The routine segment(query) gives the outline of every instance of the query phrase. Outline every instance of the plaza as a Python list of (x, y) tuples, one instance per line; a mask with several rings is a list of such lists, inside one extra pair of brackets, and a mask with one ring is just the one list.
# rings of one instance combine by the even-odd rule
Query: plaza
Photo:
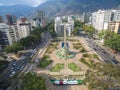
[[(63, 40), (62, 42), (62, 38), (60, 38), (53, 40), (48, 41), (48, 43), (46, 44), (44, 49), (41, 55), (38, 56), (41, 58), (45, 55), (48, 55), (50, 59), (50, 60), (54, 61), (46, 67), (44, 68), (36, 68), (36, 71), (37, 75), (46, 75), (47, 80), (46, 85), (47, 86), (49, 86), (49, 88), (47, 88), (47, 90), (51, 90), (50, 89), (50, 86), (52, 90), (53, 89), (58, 88), (55, 90), (60, 90), (60, 89), (64, 90), (65, 86), (56, 86), (52, 83), (49, 81), (53, 79), (58, 80), (62, 80), (60, 79), (64, 80), (65, 78), (66, 75), (67, 79), (69, 79), (84, 80), (86, 71), (90, 68), (89, 67), (80, 61), (86, 54), (90, 55), (97, 54), (92, 50), (90, 50), (92, 49), (88, 47), (86, 42), (83, 38), (73, 37), (69, 38), (68, 36), (67, 41), (67, 42), (71, 51), (75, 53), (75, 56), (74, 57), (69, 59), (59, 58), (56, 54), (60, 49), (61, 51), (62, 45), (61, 47)], [(71, 85), (71, 86), (66, 87), (69, 88), (67, 87), (72, 88), (67, 90), (74, 90), (74, 89), (79, 90), (79, 88), (82, 90), (88, 90), (86, 86), (82, 85), (78, 85), (78, 86)], [(71, 64), (75, 64), (77, 66), (74, 68), (79, 68), (79, 70), (77, 71), (75, 71), (69, 68), (70, 63)], [(59, 69), (55, 71), (50, 69), (55, 68), (57, 64), (62, 64), (62, 69)], [(85, 52), (80, 52), (81, 48), (82, 50), (83, 48), (87, 51)], [(99, 62), (98, 60), (94, 59), (94, 62)], [(75, 49), (78, 44), (79, 49)], [(78, 89), (76, 89), (77, 87)], [(66, 90), (68, 89), (65, 89)]]
[[(37, 75), (44, 75), (46, 78), (46, 86), (50, 86), (46, 89), (49, 90), (58, 90), (62, 89), (63, 90), (65, 87), (53, 85), (56, 84), (64, 84), (62, 83), (68, 84), (67, 81), (73, 82), (72, 81), (78, 82), (77, 81), (77, 80), (81, 82), (75, 84), (81, 84), (75, 88), (75, 90), (77, 90), (81, 89), (82, 90), (87, 90), (87, 87), (83, 85), (82, 86), (82, 82), (85, 78), (85, 74), (87, 70), (96, 63), (98, 63), (99, 58), (93, 50), (89, 50), (91, 49), (85, 44), (87, 44), (83, 38), (77, 37), (66, 37), (66, 31), (64, 27), (64, 37), (58, 37), (54, 39), (49, 40), (44, 47), (42, 52), (39, 56), (39, 63), (41, 64), (40, 66), (43, 64), (45, 67), (37, 67), (36, 70)], [(74, 89), (67, 89), (70, 88), (74, 88), (74, 85), (69, 86), (64, 90), (74, 90)], [(43, 63), (44, 61), (45, 63)], [(51, 63), (48, 63), (49, 62)]]

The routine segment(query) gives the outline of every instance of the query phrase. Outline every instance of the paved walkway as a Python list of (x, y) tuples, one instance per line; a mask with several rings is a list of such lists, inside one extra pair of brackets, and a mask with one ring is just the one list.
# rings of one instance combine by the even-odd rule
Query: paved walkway
[[(79, 61), (82, 57), (82, 54), (77, 52), (79, 52), (79, 50), (77, 50), (73, 49), (73, 44), (71, 43), (78, 43), (80, 42), (83, 46), (88, 52), (90, 54), (97, 54), (94, 50), (89, 47), (88, 48), (88, 44), (84, 38), (76, 37), (73, 38), (79, 41), (77, 41), (73, 42), (67, 41), (69, 44), (70, 50), (75, 52), (77, 53), (75, 57), (71, 59), (66, 60), (58, 58), (56, 55), (56, 52), (61, 49), (61, 41), (58, 45), (58, 50), (54, 51), (50, 54), (50, 57), (53, 61), (54, 62), (45, 68), (43, 69), (38, 68), (40, 69), (37, 68), (35, 69), (37, 73), (37, 75), (45, 74), (50, 75), (54, 75), (52, 76), (57, 75), (63, 75), (61, 76), (70, 75), (77, 75), (81, 76), (79, 75), (84, 75), (86, 71), (86, 70), (90, 69), (88, 67)], [(65, 86), (57, 86), (52, 84), (48, 78), (46, 82), (47, 90), (88, 90), (86, 86), (82, 85), (73, 85), (69, 86), (71, 85)], [(56, 65), (58, 63), (64, 64), (64, 69), (58, 72), (50, 72), (50, 69)], [(73, 72), (72, 70), (68, 69), (68, 64), (70, 63), (74, 63), (79, 67), (81, 68), (81, 71), (77, 72)], [(43, 56), (49, 45), (49, 43), (47, 43), (44, 48), (44, 50), (40, 56), (41, 57)], [(81, 79), (84, 79), (84, 77), (81, 77)]]
[[(79, 38), (80, 41), (83, 46), (88, 52), (90, 54), (94, 54), (98, 55), (99, 59), (102, 61), (104, 61), (93, 49), (88, 46), (89, 45), (84, 38), (80, 37), (82, 38)], [(98, 60), (97, 62), (99, 62)]]
[[(69, 46), (70, 50), (75, 52), (79, 54), (76, 54), (76, 56), (74, 58), (66, 60), (65, 59), (61, 59), (56, 56), (56, 52), (61, 49), (61, 44), (62, 42), (59, 43), (58, 46), (59, 49), (57, 51), (53, 51), (50, 55), (50, 57), (53, 61), (54, 62), (45, 68), (43, 69), (36, 69), (37, 74), (43, 74), (58, 75), (81, 75), (85, 74), (85, 72), (88, 68), (88, 67), (79, 61), (82, 57), (82, 54), (78, 53), (80, 51), (79, 50), (73, 49), (73, 43), (72, 45), (73, 42), (67, 41), (69, 44)], [(64, 69), (59, 72), (50, 72), (50, 69), (56, 65), (58, 63), (64, 64)], [(70, 63), (74, 63), (79, 67), (81, 68), (81, 71), (77, 72), (73, 72), (72, 70), (68, 69), (68, 64)], [(75, 44), (76, 43), (78, 43), (78, 41), (83, 44), (84, 44), (84, 41), (79, 38), (74, 38), (79, 40), (74, 42)], [(44, 48), (44, 52), (42, 53), (40, 57), (43, 56), (49, 44), (48, 42), (47, 44)], [(89, 49), (86, 49), (92, 51), (89, 47), (84, 47)], [(86, 46), (85, 44), (84, 46)], [(90, 51), (89, 53), (91, 53)]]

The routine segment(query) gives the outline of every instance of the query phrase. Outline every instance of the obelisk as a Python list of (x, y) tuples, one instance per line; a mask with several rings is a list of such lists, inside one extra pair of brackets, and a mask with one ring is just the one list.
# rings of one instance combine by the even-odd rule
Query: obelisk
[(66, 45), (66, 27), (64, 23), (64, 38), (63, 36), (64, 40), (64, 48), (66, 49), (67, 48)]
[(75, 55), (75, 53), (70, 51), (66, 44), (67, 44), (66, 37), (66, 25), (64, 23), (64, 29), (63, 33), (64, 31), (63, 35), (64, 33), (63, 38), (63, 44), (64, 42), (63, 46), (64, 45), (60, 50), (56, 52), (57, 57), (60, 59), (66, 59), (66, 60), (74, 57)]

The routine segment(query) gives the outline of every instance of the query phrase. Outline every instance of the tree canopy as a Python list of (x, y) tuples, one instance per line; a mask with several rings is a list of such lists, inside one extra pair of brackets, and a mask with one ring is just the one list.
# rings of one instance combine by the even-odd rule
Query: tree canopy
[(102, 39), (104, 39), (104, 44), (111, 48), (111, 49), (115, 50), (120, 51), (120, 35), (113, 32), (109, 30), (103, 30), (105, 31), (101, 31), (99, 34), (99, 37)]
[(90, 35), (93, 35), (95, 32), (95, 28), (93, 26), (89, 25), (84, 25), (83, 28), (84, 31)]
[(105, 64), (101, 65), (98, 66), (98, 64), (95, 69), (97, 70), (88, 70), (85, 75), (87, 77), (85, 78), (83, 83), (86, 84), (87, 81), (89, 84), (88, 86), (89, 90), (109, 90), (107, 89), (111, 88), (111, 90), (117, 90), (114, 88), (119, 87), (120, 87), (120, 77), (119, 79), (120, 73), (119, 66), (114, 65), (110, 64)]
[(84, 25), (85, 24), (77, 20), (76, 19), (74, 23), (75, 27), (74, 25), (74, 31), (73, 29), (72, 33), (74, 36), (79, 34), (79, 29), (83, 27)]
[(36, 75), (31, 73), (27, 73), (23, 78), (22, 81), (23, 79), (22, 84), (22, 89), (25, 90), (46, 90), (45, 82), (45, 78), (41, 76), (36, 76)]
[(45, 32), (43, 28), (39, 27), (37, 28), (36, 28), (32, 31), (30, 35), (24, 38), (20, 39), (20, 41), (15, 43), (10, 46), (6, 46), (4, 49), (4, 51), (8, 53), (13, 52), (11, 53), (16, 53), (21, 50), (23, 50), (23, 49), (31, 46), (39, 42), (40, 40), (41, 42), (41, 35), (44, 31)]

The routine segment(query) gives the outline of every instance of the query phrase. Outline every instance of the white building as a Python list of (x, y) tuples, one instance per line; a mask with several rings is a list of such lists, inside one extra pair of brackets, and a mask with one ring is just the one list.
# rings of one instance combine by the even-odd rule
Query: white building
[(108, 29), (108, 22), (115, 21), (120, 21), (120, 10), (98, 10), (97, 12), (93, 12), (92, 15), (91, 20), (93, 27), (97, 30), (103, 30)]
[(96, 12), (92, 13), (92, 23), (93, 27), (97, 30), (103, 30), (104, 28), (104, 23), (111, 21), (111, 19), (112, 11), (110, 10), (99, 10)]
[(64, 25), (63, 26), (62, 21), (60, 17), (56, 17), (55, 20), (54, 28), (57, 35), (59, 36), (63, 35)]
[(54, 28), (57, 35), (59, 36), (63, 36), (64, 30), (64, 24), (66, 27), (67, 32), (66, 30), (66, 32), (67, 36), (71, 36), (72, 34), (72, 32), (74, 28), (74, 21), (72, 17), (70, 16), (66, 16), (68, 17), (64, 16), (62, 17), (56, 17), (55, 20)]
[(73, 26), (71, 24), (67, 23), (66, 25), (65, 23), (66, 28), (66, 32), (67, 36), (71, 36), (73, 30)]
[(37, 26), (45, 26), (46, 24), (46, 19), (44, 10), (39, 10), (35, 12), (34, 12), (31, 18), (33, 18), (33, 19)]
[(114, 13), (113, 17), (113, 21), (118, 21), (116, 22), (120, 21), (120, 10), (113, 10), (113, 15)]
[(11, 45), (15, 42), (17, 41), (16, 33), (15, 29), (11, 26), (8, 26), (8, 25), (4, 23), (0, 23), (0, 46), (3, 47), (8, 46), (6, 45)]
[(38, 21), (40, 20), (34, 19), (32, 20), (30, 20), (30, 21), (32, 28), (41, 26), (41, 22)]
[(20, 39), (23, 38), (28, 37), (26, 36), (30, 35), (30, 33), (32, 30), (32, 28), (30, 20), (26, 19), (28, 18), (23, 17), (21, 18), (17, 21), (17, 23), (18, 31)]
[(18, 31), (17, 25), (11, 25), (13, 26), (9, 26), (9, 29), (13, 31), (14, 36), (13, 37), (15, 42), (19, 41), (20, 39)]

